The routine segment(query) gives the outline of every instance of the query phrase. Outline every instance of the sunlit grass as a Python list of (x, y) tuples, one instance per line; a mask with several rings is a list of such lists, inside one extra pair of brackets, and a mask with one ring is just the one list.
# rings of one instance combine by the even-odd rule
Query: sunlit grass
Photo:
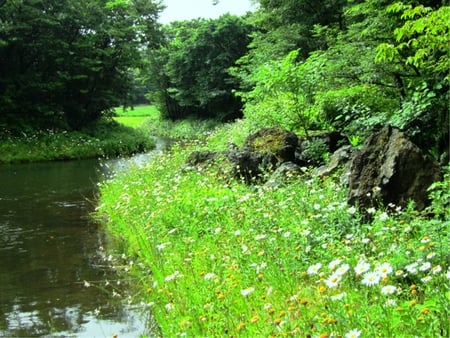
[(87, 128), (81, 132), (72, 131), (72, 132), (52, 130), (46, 130), (36, 131), (19, 135), (13, 135), (3, 132), (0, 136), (0, 163), (24, 162), (54, 160), (63, 160), (114, 156), (126, 156), (135, 153), (144, 152), (154, 148), (154, 139), (137, 130), (124, 126), (119, 125), (111, 121), (100, 121), (95, 125)]
[(159, 117), (160, 114), (157, 108), (153, 105), (139, 105), (132, 108), (128, 108), (124, 110), (123, 108), (117, 108), (115, 109), (115, 113), (119, 116), (137, 116), (141, 117), (143, 116), (156, 117), (154, 116)]
[[(125, 262), (118, 268), (130, 275), (136, 287), (135, 301), (147, 303), (160, 326), (163, 336), (212, 337), (260, 337), (279, 336), (326, 337), (432, 337), (448, 335), (450, 299), (449, 242), (450, 222), (447, 211), (437, 213), (435, 217), (397, 208), (380, 209), (376, 204), (369, 211), (373, 216), (373, 221), (363, 222), (354, 208), (346, 204), (347, 190), (332, 179), (316, 179), (306, 172), (302, 178), (285, 187), (273, 190), (263, 186), (248, 186), (221, 176), (216, 169), (186, 169), (184, 163), (190, 151), (206, 146), (202, 142), (174, 147), (171, 151), (156, 159), (146, 167), (121, 174), (101, 186), (101, 202), (97, 212), (108, 217), (108, 228), (112, 236), (123, 241), (119, 254), (124, 254)], [(442, 194), (436, 194), (434, 210), (443, 205)], [(447, 175), (442, 189), (450, 188)]]
[(149, 120), (149, 117), (145, 116), (117, 116), (119, 117), (114, 117), (114, 120), (123, 125), (129, 127), (133, 128), (137, 128), (139, 127), (145, 122)]

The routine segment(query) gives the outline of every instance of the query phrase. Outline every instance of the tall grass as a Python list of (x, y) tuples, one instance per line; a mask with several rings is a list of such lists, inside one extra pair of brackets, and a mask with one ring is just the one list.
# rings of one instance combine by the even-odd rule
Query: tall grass
[(36, 131), (19, 135), (14, 135), (10, 134), (6, 131), (0, 132), (0, 163), (27, 162), (35, 161), (75, 159), (101, 157), (114, 156), (124, 156), (153, 149), (155, 144), (154, 139), (138, 130), (128, 127), (119, 125), (111, 121), (99, 121), (98, 123), (79, 132), (74, 131), (70, 132), (65, 131), (43, 130)]
[(163, 154), (146, 167), (122, 173), (102, 185), (98, 213), (107, 217), (107, 228), (113, 237), (122, 241), (119, 252), (126, 260), (119, 268), (132, 280), (135, 287), (135, 300), (148, 305), (160, 327), (160, 334), (166, 337), (264, 337), (275, 336), (330, 337), (436, 337), (449, 335), (450, 286), (449, 251), (450, 214), (444, 206), (448, 203), (450, 186), (449, 175), (433, 193), (434, 203), (428, 214), (397, 208), (380, 209), (376, 204), (367, 211), (373, 215), (373, 221), (363, 222), (354, 208), (346, 204), (347, 190), (331, 178), (321, 180), (313, 177), (306, 170), (305, 175), (276, 190), (263, 186), (250, 186), (222, 177), (217, 170), (185, 168), (184, 163), (191, 150), (205, 147), (204, 143), (194, 142), (188, 145), (174, 146), (170, 153)]

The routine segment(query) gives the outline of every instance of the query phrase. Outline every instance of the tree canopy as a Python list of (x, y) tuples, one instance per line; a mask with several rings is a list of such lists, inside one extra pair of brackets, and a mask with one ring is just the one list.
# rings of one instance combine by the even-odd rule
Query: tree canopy
[(248, 24), (241, 18), (227, 14), (217, 19), (200, 19), (189, 21), (175, 22), (164, 28), (166, 43), (151, 55), (151, 71), (149, 75), (153, 81), (153, 87), (157, 89), (153, 96), (159, 104), (159, 109), (169, 118), (182, 118), (188, 115), (196, 115), (202, 117), (220, 117), (224, 118), (235, 116), (241, 107), (239, 100), (234, 97), (232, 90), (238, 86), (238, 80), (229, 74), (228, 69), (233, 66), (236, 60), (245, 54), (250, 40), (249, 35), (253, 27)]
[(6, 0), (0, 8), (0, 125), (38, 125), (49, 128), (54, 127), (78, 128), (96, 119), (115, 106), (129, 103), (132, 84), (130, 70), (141, 66), (141, 49), (148, 45), (157, 46), (159, 36), (157, 16), (162, 7), (155, 2), (142, 0)]

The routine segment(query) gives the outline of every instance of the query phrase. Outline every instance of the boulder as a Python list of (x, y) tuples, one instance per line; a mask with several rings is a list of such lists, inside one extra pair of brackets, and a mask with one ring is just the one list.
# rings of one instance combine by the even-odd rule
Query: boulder
[(409, 200), (413, 200), (418, 210), (425, 208), (429, 204), (427, 188), (434, 182), (442, 178), (441, 171), (439, 165), (428, 157), (398, 129), (387, 126), (380, 131), (371, 135), (366, 141), (362, 150), (355, 153), (352, 160), (349, 181), (349, 191), (348, 200), (349, 204), (357, 206), (360, 210), (364, 210), (381, 202), (385, 205), (392, 204), (405, 207)]
[(304, 172), (300, 166), (292, 162), (284, 162), (272, 173), (269, 179), (266, 184), (269, 187), (273, 188), (277, 188), (281, 186), (290, 180), (297, 178), (303, 174)]
[(295, 152), (298, 145), (298, 138), (296, 134), (292, 132), (279, 128), (264, 128), (255, 133), (248, 136), (244, 144), (244, 148), (248, 151), (263, 154), (272, 153), (279, 163), (291, 161), (295, 161)]
[(346, 166), (351, 160), (354, 149), (351, 145), (346, 145), (336, 150), (330, 157), (328, 163), (315, 169), (313, 172), (313, 175), (321, 177), (322, 176), (330, 176), (336, 173), (338, 169)]
[(254, 152), (245, 149), (241, 150), (228, 151), (225, 155), (230, 164), (231, 168), (225, 171), (235, 178), (242, 179), (247, 183), (251, 183), (260, 180), (264, 175), (264, 173), (275, 169), (275, 167), (278, 161), (276, 157), (271, 152), (263, 153)]
[(213, 164), (218, 155), (218, 153), (213, 151), (193, 151), (189, 156), (187, 160), (187, 164), (191, 166), (198, 166), (204, 164)]

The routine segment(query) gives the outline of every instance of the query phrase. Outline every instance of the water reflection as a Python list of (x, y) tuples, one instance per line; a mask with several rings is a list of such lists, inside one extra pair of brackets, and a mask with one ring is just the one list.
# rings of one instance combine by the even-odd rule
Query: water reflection
[[(101, 177), (102, 165), (96, 160), (39, 163), (0, 166), (0, 337), (110, 337), (115, 333), (122, 337), (136, 337), (145, 331), (145, 318), (125, 307), (122, 301), (111, 296), (113, 288), (109, 282), (117, 278), (104, 262), (104, 253), (100, 250), (106, 239), (87, 215), (93, 210), (97, 183)], [(85, 281), (89, 281), (92, 287), (85, 287)]]

